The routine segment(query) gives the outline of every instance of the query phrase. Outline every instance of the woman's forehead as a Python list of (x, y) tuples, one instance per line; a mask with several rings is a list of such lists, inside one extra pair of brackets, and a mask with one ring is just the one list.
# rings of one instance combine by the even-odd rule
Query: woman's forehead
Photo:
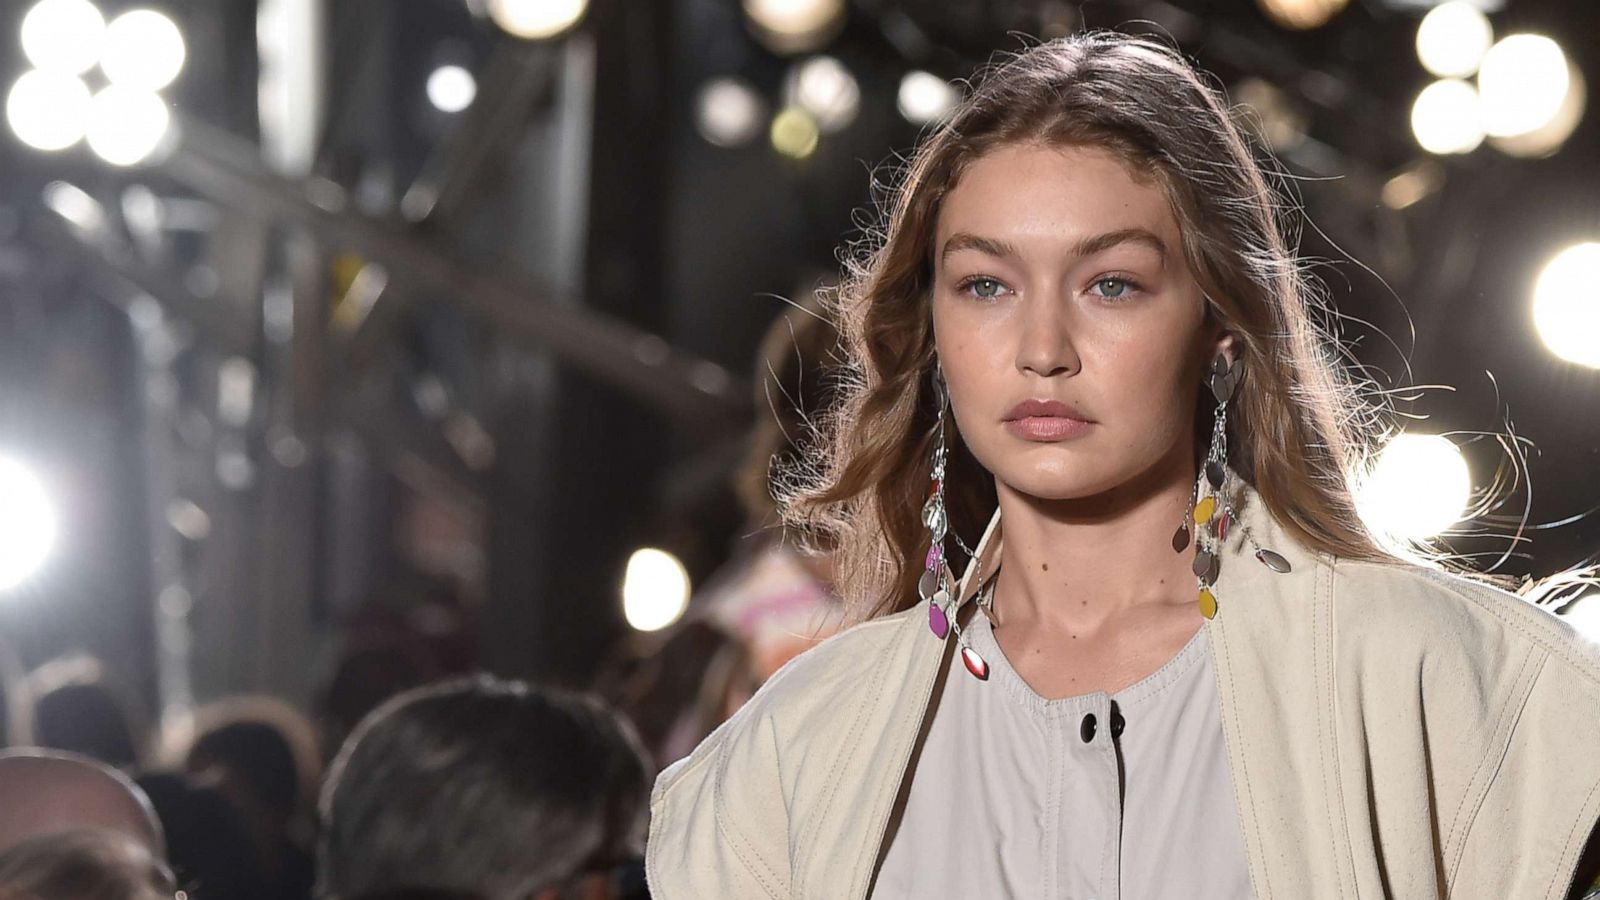
[(1176, 247), (1178, 226), (1164, 192), (1151, 179), (1140, 179), (1123, 160), (1102, 149), (1090, 147), (1053, 148), (1028, 145), (1002, 147), (972, 162), (941, 205), (937, 230), (938, 250), (958, 231), (1014, 244), (1072, 244), (1094, 234), (1127, 229), (1142, 229), (1160, 236), (1169, 247)]

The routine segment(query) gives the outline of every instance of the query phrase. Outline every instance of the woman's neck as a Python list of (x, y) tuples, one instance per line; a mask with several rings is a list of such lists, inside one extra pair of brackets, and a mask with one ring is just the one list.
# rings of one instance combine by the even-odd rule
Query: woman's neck
[(1193, 474), (1186, 466), (1163, 466), (1102, 495), (1067, 501), (1040, 500), (997, 484), (1004, 536), (994, 606), (998, 623), (1030, 630), (1034, 627), (1090, 632), (1126, 613), (1149, 606), (1192, 602), (1194, 590), (1190, 555), (1172, 551), (1171, 535), (1185, 516), (1193, 487)]

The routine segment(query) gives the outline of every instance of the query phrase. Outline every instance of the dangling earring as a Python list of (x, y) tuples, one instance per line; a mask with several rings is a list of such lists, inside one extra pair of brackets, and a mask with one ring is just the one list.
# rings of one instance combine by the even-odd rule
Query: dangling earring
[[(949, 519), (945, 501), (945, 480), (947, 460), (945, 429), (949, 397), (941, 369), (935, 368), (934, 389), (937, 406), (936, 438), (932, 458), (930, 492), (922, 510), (922, 520), (930, 534), (929, 548), (925, 559), (925, 568), (918, 585), (920, 596), (929, 603), (928, 618), (930, 631), (943, 641), (953, 629), (960, 645), (963, 662), (970, 673), (981, 680), (986, 680), (989, 670), (987, 662), (971, 647), (953, 613), (954, 580), (945, 558), (943, 542), (949, 531)], [(969, 558), (969, 565), (976, 560), (976, 554), (957, 537), (951, 534)]]
[[(1181, 552), (1188, 546), (1191, 521), (1194, 528), (1196, 553), (1191, 569), (1197, 579), (1198, 603), (1202, 615), (1209, 620), (1218, 613), (1217, 599), (1212, 589), (1220, 573), (1221, 547), (1237, 518), (1228, 497), (1227, 436), (1227, 417), (1228, 405), (1244, 375), (1243, 359), (1230, 362), (1225, 354), (1219, 353), (1213, 360), (1207, 380), (1208, 386), (1217, 402), (1210, 445), (1183, 521), (1173, 538), (1174, 551)], [(1291, 569), (1288, 561), (1275, 551), (1260, 546), (1247, 528), (1243, 531), (1254, 549), (1256, 558), (1275, 572), (1286, 573)]]

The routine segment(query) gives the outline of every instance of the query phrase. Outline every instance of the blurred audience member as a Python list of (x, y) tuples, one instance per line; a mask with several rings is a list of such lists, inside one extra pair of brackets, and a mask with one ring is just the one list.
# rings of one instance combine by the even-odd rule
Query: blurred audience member
[(119, 768), (131, 768), (138, 764), (139, 744), (132, 718), (124, 702), (104, 680), (101, 663), (91, 657), (76, 655), (55, 660), (38, 668), (28, 677), (28, 688), (33, 699), (33, 739), (38, 745), (85, 755)]
[(193, 783), (186, 774), (166, 772), (146, 774), (135, 780), (154, 806), (166, 837), (167, 857), (178, 885), (191, 900), (279, 900), (267, 885), (259, 860), (257, 850), (243, 816), (217, 788)]
[(311, 724), (284, 702), (266, 697), (231, 698), (205, 708), (197, 714), (199, 734), (188, 753), (185, 767), (200, 783), (216, 786), (242, 815), (251, 836), (268, 896), (285, 899), (310, 897), (314, 880), (313, 826), (309, 815), (309, 796), (316, 783), (319, 752)]
[(726, 627), (703, 618), (690, 618), (663, 635), (641, 634), (633, 637), (629, 646), (606, 666), (597, 689), (619, 706), (636, 728), (658, 769), (686, 755), (695, 745), (742, 705), (760, 685), (748, 646)]
[(437, 680), (446, 674), (429, 649), (418, 637), (402, 632), (370, 629), (364, 633), (351, 637), (317, 701), (318, 721), (326, 750), (336, 750), (364, 717), (384, 702), (402, 692)]
[(783, 664), (840, 628), (844, 611), (835, 593), (831, 560), (825, 550), (807, 553), (785, 538), (777, 511), (774, 478), (807, 463), (819, 417), (837, 398), (837, 333), (814, 296), (792, 306), (776, 319), (761, 343), (755, 374), (757, 416), (747, 439), (745, 456), (733, 479), (745, 516), (744, 539), (735, 546), (733, 556), (694, 597), (690, 612), (677, 627), (661, 635), (635, 636), (602, 674), (602, 690), (637, 724), (658, 768), (687, 754)]
[(835, 406), (838, 395), (838, 333), (814, 295), (784, 311), (770, 327), (761, 344), (755, 373), (757, 416), (750, 435), (748, 453), (735, 482), (747, 515), (749, 540), (722, 571), (709, 582), (698, 599), (708, 617), (737, 633), (750, 648), (758, 681), (763, 681), (786, 662), (840, 628), (844, 612), (833, 587), (832, 561), (826, 552), (802, 552), (781, 530), (774, 485), (787, 472), (810, 465), (822, 414)]
[(175, 891), (171, 874), (148, 846), (120, 832), (94, 828), (82, 828), (31, 837), (0, 853), (0, 900), (172, 900)]
[(443, 897), (483, 900), (590, 900), (646, 896), (640, 860), (652, 773), (630, 728), (597, 699), (477, 675), (410, 691), (387, 702), (363, 721), (340, 751), (320, 797), (324, 828), (319, 848), (318, 895), (338, 900)]
[(92, 759), (67, 753), (20, 749), (0, 754), (0, 851), (32, 837), (78, 828), (99, 828), (124, 834), (149, 848), (158, 858), (164, 856), (164, 843), (160, 825), (147, 797), (126, 775)]

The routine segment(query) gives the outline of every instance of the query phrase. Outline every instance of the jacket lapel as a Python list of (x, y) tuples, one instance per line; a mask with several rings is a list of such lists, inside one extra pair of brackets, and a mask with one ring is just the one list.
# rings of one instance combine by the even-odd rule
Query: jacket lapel
[[(1239, 521), (1223, 547), (1221, 572), (1214, 589), (1219, 611), (1207, 624), (1217, 681), (1231, 777), (1256, 897), (1357, 896), (1339, 785), (1333, 715), (1332, 561), (1302, 546), (1275, 521), (1254, 490), (1240, 483), (1232, 502)], [(1275, 573), (1255, 557), (1256, 545), (1277, 552), (1291, 564), (1289, 573)]]

